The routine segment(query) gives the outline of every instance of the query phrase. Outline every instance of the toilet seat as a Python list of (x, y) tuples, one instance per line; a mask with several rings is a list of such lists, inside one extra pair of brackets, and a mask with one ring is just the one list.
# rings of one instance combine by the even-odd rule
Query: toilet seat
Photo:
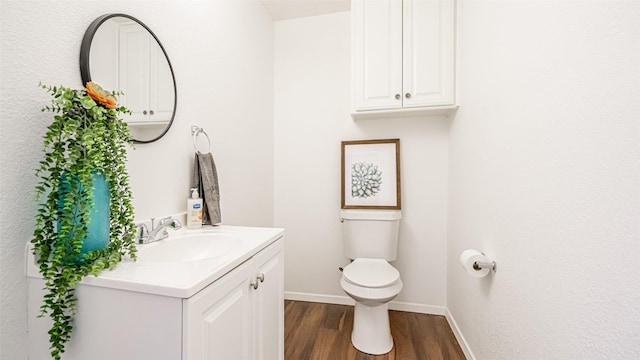
[(343, 278), (348, 282), (354, 285), (370, 288), (381, 288), (388, 287), (397, 283), (400, 279), (400, 275), (398, 271), (386, 261), (382, 259), (358, 258), (348, 265), (343, 270)]

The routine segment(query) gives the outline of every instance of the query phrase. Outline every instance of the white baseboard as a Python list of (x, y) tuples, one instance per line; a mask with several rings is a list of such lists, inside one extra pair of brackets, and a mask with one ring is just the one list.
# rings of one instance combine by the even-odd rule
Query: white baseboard
[[(353, 306), (356, 302), (348, 296), (340, 296), (319, 294), (295, 292), (285, 292), (285, 300), (292, 300), (314, 302)], [(391, 301), (389, 304), (389, 309), (394, 310), (411, 312), (435, 315), (445, 315), (445, 308), (440, 306), (435, 306), (412, 303), (396, 301)]]
[(440, 306), (427, 305), (421, 304), (412, 303), (396, 301), (391, 301), (389, 304), (389, 309), (394, 310), (426, 314), (435, 315), (439, 315), (441, 316), (445, 314), (445, 308)]
[(445, 317), (448, 321), (449, 325), (453, 332), (467, 360), (474, 360), (476, 359), (473, 353), (467, 343), (452, 315), (447, 308), (445, 310)]
[(329, 295), (308, 293), (294, 292), (289, 292), (285, 291), (285, 296), (284, 294), (286, 300), (292, 300), (313, 302), (333, 304), (344, 305), (349, 305), (353, 306), (356, 302), (348, 296), (335, 296)]

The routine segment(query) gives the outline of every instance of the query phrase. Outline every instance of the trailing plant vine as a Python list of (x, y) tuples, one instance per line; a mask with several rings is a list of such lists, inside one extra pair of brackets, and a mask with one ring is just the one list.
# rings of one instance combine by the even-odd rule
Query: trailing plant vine
[[(126, 256), (136, 259), (134, 212), (128, 174), (126, 168), (126, 147), (131, 145), (131, 137), (127, 125), (121, 118), (121, 113), (131, 113), (126, 107), (116, 105), (115, 93), (109, 93), (90, 81), (85, 89), (80, 90), (39, 84), (52, 96), (51, 104), (41, 110), (53, 113), (53, 120), (44, 136), (44, 156), (36, 173), (38, 180), (36, 190), (39, 204), (33, 238), (34, 252), (39, 270), (45, 281), (45, 293), (40, 316), (49, 316), (54, 323), (49, 331), (52, 358), (59, 360), (71, 336), (76, 305), (75, 288), (84, 277), (91, 274), (97, 276), (103, 269), (112, 269)], [(81, 253), (82, 245), (87, 235), (91, 209), (94, 205), (92, 176), (96, 174), (104, 174), (109, 187), (110, 232), (108, 246), (104, 249)]]

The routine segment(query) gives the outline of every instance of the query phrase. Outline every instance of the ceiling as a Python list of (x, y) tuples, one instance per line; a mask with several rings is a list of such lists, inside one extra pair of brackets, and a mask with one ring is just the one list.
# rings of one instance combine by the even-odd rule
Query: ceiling
[(271, 15), (274, 21), (284, 20), (324, 14), (345, 11), (350, 11), (350, 0), (261, 0), (265, 7)]

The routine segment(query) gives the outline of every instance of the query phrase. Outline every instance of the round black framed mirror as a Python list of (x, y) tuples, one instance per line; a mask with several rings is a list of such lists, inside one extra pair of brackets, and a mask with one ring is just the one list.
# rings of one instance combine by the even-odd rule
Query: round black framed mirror
[(114, 13), (100, 16), (91, 23), (84, 34), (80, 52), (80, 69), (83, 86), (91, 80), (105, 89), (123, 93), (118, 97), (119, 103), (131, 110), (132, 114), (125, 117), (135, 143), (148, 143), (160, 139), (171, 127), (175, 114), (177, 102), (177, 92), (174, 72), (165, 49), (156, 36), (145, 24), (130, 15)]

